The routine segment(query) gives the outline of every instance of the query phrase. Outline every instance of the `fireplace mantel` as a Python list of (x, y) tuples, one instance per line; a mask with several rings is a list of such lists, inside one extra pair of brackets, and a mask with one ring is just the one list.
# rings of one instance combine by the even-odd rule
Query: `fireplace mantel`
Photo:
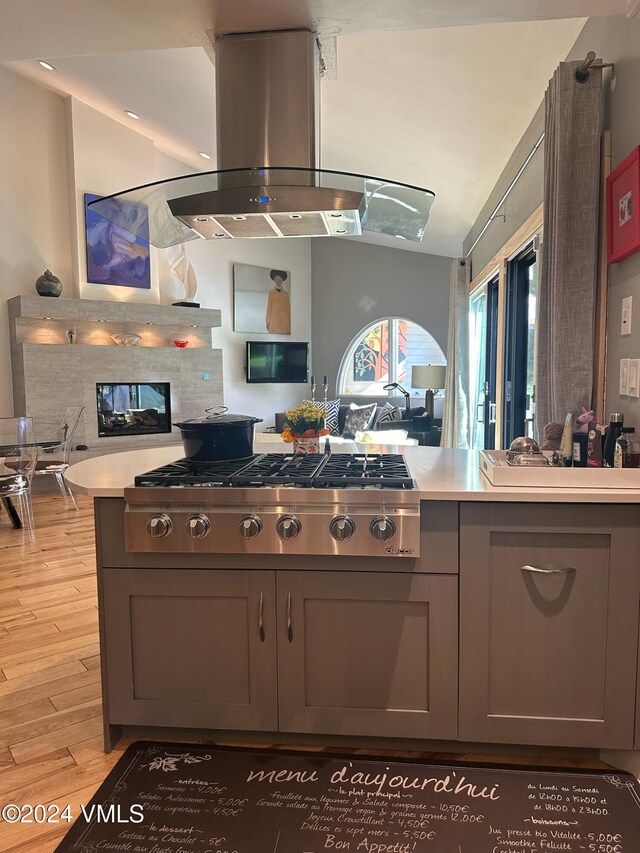
[[(180, 439), (179, 431), (153, 435), (100, 437), (98, 433), (96, 383), (113, 382), (169, 382), (171, 386), (171, 408), (174, 421), (201, 415), (208, 406), (223, 404), (222, 351), (211, 347), (211, 329), (221, 324), (220, 310), (32, 296), (17, 296), (8, 301), (12, 365), (14, 414), (33, 416), (36, 424), (53, 424), (60, 420), (68, 406), (83, 405), (85, 410), (72, 445), (85, 445), (89, 449), (76, 455), (75, 459), (124, 450), (177, 443)], [(138, 334), (142, 339), (137, 346), (118, 345), (111, 336), (116, 334)], [(175, 347), (173, 340), (188, 340), (187, 348)], [(75, 332), (72, 344), (67, 334), (70, 330)]]

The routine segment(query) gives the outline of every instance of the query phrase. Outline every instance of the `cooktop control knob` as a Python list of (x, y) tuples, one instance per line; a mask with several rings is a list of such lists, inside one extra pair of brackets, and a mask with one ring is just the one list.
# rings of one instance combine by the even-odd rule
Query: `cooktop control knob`
[(186, 522), (187, 533), (189, 537), (196, 540), (204, 538), (209, 533), (211, 526), (209, 518), (202, 514), (197, 514), (189, 517)]
[(333, 538), (338, 541), (345, 541), (351, 538), (355, 531), (355, 524), (351, 518), (345, 515), (339, 515), (334, 517), (330, 523), (330, 532)]
[(246, 515), (241, 518), (239, 524), (239, 531), (242, 537), (248, 539), (257, 537), (260, 533), (262, 529), (262, 521), (259, 516), (251, 514), (252, 515)]
[(288, 540), (295, 539), (300, 534), (302, 525), (300, 521), (296, 516), (290, 515), (284, 515), (279, 518), (276, 524), (276, 530), (281, 539)]
[(373, 537), (379, 541), (384, 542), (391, 540), (394, 536), (396, 532), (396, 527), (394, 522), (386, 516), (378, 516), (370, 523), (370, 532)]
[(171, 518), (165, 513), (151, 515), (147, 522), (147, 533), (153, 538), (162, 538), (166, 536), (171, 532), (172, 526)]

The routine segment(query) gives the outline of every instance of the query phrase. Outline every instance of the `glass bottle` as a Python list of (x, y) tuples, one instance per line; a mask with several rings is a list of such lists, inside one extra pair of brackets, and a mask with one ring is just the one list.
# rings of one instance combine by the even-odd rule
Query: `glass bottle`
[(627, 427), (623, 427), (621, 436), (617, 439), (614, 460), (614, 467), (619, 468), (625, 468), (640, 467), (640, 444), (635, 437), (635, 428)]
[(609, 425), (606, 434), (603, 452), (603, 467), (614, 467), (614, 459), (616, 442), (622, 431), (625, 416), (621, 413), (611, 413)]

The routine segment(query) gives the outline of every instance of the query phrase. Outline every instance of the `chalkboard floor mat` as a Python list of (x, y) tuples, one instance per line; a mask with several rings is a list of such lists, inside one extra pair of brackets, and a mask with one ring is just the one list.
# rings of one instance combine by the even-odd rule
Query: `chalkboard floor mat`
[(377, 853), (640, 853), (640, 786), (633, 776), (620, 772), (547, 770), (365, 758), (359, 756), (140, 741), (129, 746), (89, 803), (80, 807), (80, 813), (55, 853), (101, 853), (115, 850), (136, 853)]

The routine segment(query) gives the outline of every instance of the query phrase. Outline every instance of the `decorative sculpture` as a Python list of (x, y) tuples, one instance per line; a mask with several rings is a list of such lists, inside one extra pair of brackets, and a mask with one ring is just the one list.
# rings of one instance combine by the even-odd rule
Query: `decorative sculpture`
[(174, 278), (178, 280), (185, 290), (185, 299), (172, 304), (175, 306), (192, 307), (200, 307), (200, 304), (194, 301), (197, 293), (197, 279), (192, 266), (187, 257), (186, 250), (183, 243), (178, 246), (174, 247), (174, 256), (169, 265), (170, 272)]

